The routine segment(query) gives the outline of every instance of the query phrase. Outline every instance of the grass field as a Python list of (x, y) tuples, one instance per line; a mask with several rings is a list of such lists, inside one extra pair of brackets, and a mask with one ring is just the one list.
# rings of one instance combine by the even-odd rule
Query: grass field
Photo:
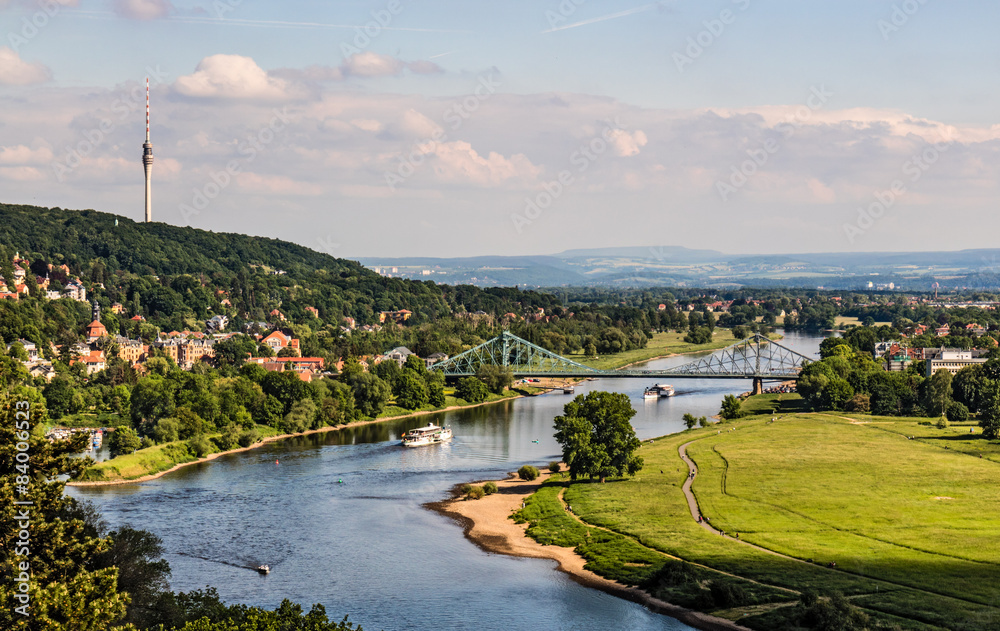
[(691, 344), (683, 340), (685, 334), (671, 332), (655, 333), (646, 348), (633, 350), (620, 353), (602, 355), (596, 358), (585, 358), (582, 353), (570, 354), (565, 357), (596, 368), (604, 370), (619, 368), (637, 362), (649, 360), (657, 357), (675, 354), (714, 350), (723, 348), (737, 342), (729, 329), (716, 329), (711, 343), (700, 345)]
[[(768, 414), (657, 439), (640, 448), (646, 466), (637, 478), (603, 484), (577, 482), (564, 489), (564, 499), (592, 531), (580, 544), (579, 526), (559, 518), (556, 494), (536, 494), (521, 515), (532, 522), (531, 534), (575, 545), (598, 573), (660, 593), (668, 600), (734, 619), (751, 628), (768, 631), (789, 628), (798, 608), (796, 594), (774, 590), (779, 587), (799, 592), (807, 588), (844, 594), (876, 622), (908, 629), (1000, 629), (1000, 547), (994, 541), (1000, 529), (1000, 489), (995, 481), (1000, 473), (1000, 445), (986, 441), (963, 426), (939, 430), (924, 419), (853, 417), (793, 412), (800, 399), (794, 395), (751, 397), (748, 409), (766, 408)], [(744, 540), (793, 557), (789, 560), (702, 530), (691, 517), (681, 490), (688, 469), (678, 456), (678, 446), (690, 442), (687, 451), (700, 469), (693, 488), (701, 510), (715, 526)], [(741, 596), (728, 603), (705, 585), (737, 581), (719, 571), (744, 579), (729, 591)], [(605, 554), (593, 551), (596, 534), (628, 540), (632, 547), (627, 555), (623, 546), (603, 543)], [(779, 420), (770, 423), (773, 405), (782, 406)], [(694, 564), (681, 572), (672, 556)], [(548, 508), (531, 508), (538, 501)], [(835, 560), (837, 569), (824, 567)]]
[[(79, 477), (79, 481), (89, 482), (100, 481), (112, 481), (133, 479), (166, 471), (178, 464), (198, 460), (187, 447), (187, 441), (174, 441), (139, 450), (131, 454), (121, 455), (113, 459), (97, 463), (88, 469)], [(261, 438), (266, 438), (277, 434), (277, 430), (269, 426), (257, 425)], [(210, 449), (209, 454), (219, 451), (213, 442), (209, 440)], [(220, 434), (210, 434), (206, 436), (210, 439)]]

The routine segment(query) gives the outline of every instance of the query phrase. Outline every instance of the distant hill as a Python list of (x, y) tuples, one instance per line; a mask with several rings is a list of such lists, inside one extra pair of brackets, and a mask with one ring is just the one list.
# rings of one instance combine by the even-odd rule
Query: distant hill
[[(476, 287), (421, 282), (381, 276), (352, 261), (336, 258), (294, 243), (269, 238), (208, 231), (159, 223), (138, 223), (126, 218), (93, 210), (71, 210), (0, 204), (0, 244), (11, 258), (16, 251), (30, 260), (37, 276), (45, 276), (47, 264), (68, 265), (71, 277), (81, 277), (90, 297), (98, 300), (106, 312), (115, 301), (124, 305), (129, 316), (139, 314), (165, 328), (201, 327), (206, 318), (224, 312), (236, 326), (248, 321), (281, 320), (302, 324), (322, 323), (340, 325), (343, 317), (351, 317), (359, 324), (378, 324), (380, 311), (411, 310), (408, 325), (449, 317), (456, 311), (484, 311), (490, 314), (525, 311), (558, 303), (552, 296), (501, 288), (484, 290)], [(55, 269), (52, 275), (57, 287), (69, 279)]]
[(234, 273), (258, 265), (287, 270), (301, 268), (309, 270), (324, 269), (337, 274), (375, 276), (356, 262), (338, 259), (290, 242), (230, 233), (218, 233), (162, 223), (137, 223), (127, 218), (93, 210), (76, 211), (26, 206), (0, 204), (0, 243), (23, 252), (39, 253), (48, 258), (56, 258), (76, 269), (88, 268), (98, 258), (110, 269), (119, 269), (141, 275), (210, 274), (225, 271)]

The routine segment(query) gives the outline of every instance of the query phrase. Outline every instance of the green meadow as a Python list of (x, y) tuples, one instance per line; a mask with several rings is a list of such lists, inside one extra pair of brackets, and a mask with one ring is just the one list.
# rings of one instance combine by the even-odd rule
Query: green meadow
[[(1000, 629), (1000, 545), (995, 541), (1000, 530), (1000, 445), (969, 431), (971, 425), (939, 429), (926, 419), (847, 417), (793, 411), (801, 405), (797, 395), (752, 397), (745, 407), (765, 414), (661, 438), (641, 447), (645, 468), (633, 479), (594, 483), (556, 478), (529, 500), (519, 517), (532, 523), (528, 533), (543, 543), (576, 547), (594, 571), (629, 585), (637, 585), (669, 601), (734, 620), (760, 631), (802, 628), (800, 594), (808, 590), (827, 596), (842, 594), (867, 617), (871, 629)], [(716, 528), (739, 536), (741, 541), (707, 532), (692, 519), (681, 489), (688, 470), (677, 453), (680, 445), (689, 443), (686, 451), (700, 469), (693, 488), (700, 509)], [(571, 504), (575, 517), (564, 510)]]

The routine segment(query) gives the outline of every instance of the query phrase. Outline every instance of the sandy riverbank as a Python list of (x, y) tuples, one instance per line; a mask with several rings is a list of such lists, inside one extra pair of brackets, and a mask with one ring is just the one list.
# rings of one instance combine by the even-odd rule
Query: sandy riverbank
[(298, 433), (284, 434), (268, 437), (257, 443), (248, 447), (233, 449), (214, 453), (198, 459), (178, 464), (164, 471), (135, 478), (128, 479), (101, 481), (69, 481), (66, 486), (92, 487), (97, 486), (109, 486), (140, 483), (156, 479), (182, 468), (210, 461), (222, 456), (244, 452), (259, 448), (267, 444), (285, 439), (353, 428), (373, 424), (410, 418), (462, 409), (467, 409), (504, 402), (520, 398), (527, 395), (519, 395), (471, 405), (456, 405), (434, 410), (420, 411), (409, 414), (374, 419), (335, 426), (330, 426)]
[(586, 561), (572, 549), (540, 544), (524, 534), (528, 524), (516, 524), (510, 517), (511, 513), (521, 508), (524, 500), (538, 489), (550, 474), (545, 473), (533, 482), (520, 481), (515, 476), (497, 482), (498, 492), (478, 500), (453, 499), (427, 504), (429, 508), (454, 519), (463, 525), (466, 537), (488, 552), (524, 557), (552, 559), (558, 562), (559, 569), (581, 584), (639, 603), (656, 612), (668, 615), (702, 631), (750, 631), (734, 622), (689, 610), (655, 598), (643, 591), (604, 578), (584, 568)]

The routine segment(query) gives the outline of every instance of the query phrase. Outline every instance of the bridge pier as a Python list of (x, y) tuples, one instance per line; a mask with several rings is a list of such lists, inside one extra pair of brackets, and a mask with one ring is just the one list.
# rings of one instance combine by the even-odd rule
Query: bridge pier
[(753, 384), (752, 395), (758, 395), (763, 393), (763, 379), (758, 377), (753, 379)]

